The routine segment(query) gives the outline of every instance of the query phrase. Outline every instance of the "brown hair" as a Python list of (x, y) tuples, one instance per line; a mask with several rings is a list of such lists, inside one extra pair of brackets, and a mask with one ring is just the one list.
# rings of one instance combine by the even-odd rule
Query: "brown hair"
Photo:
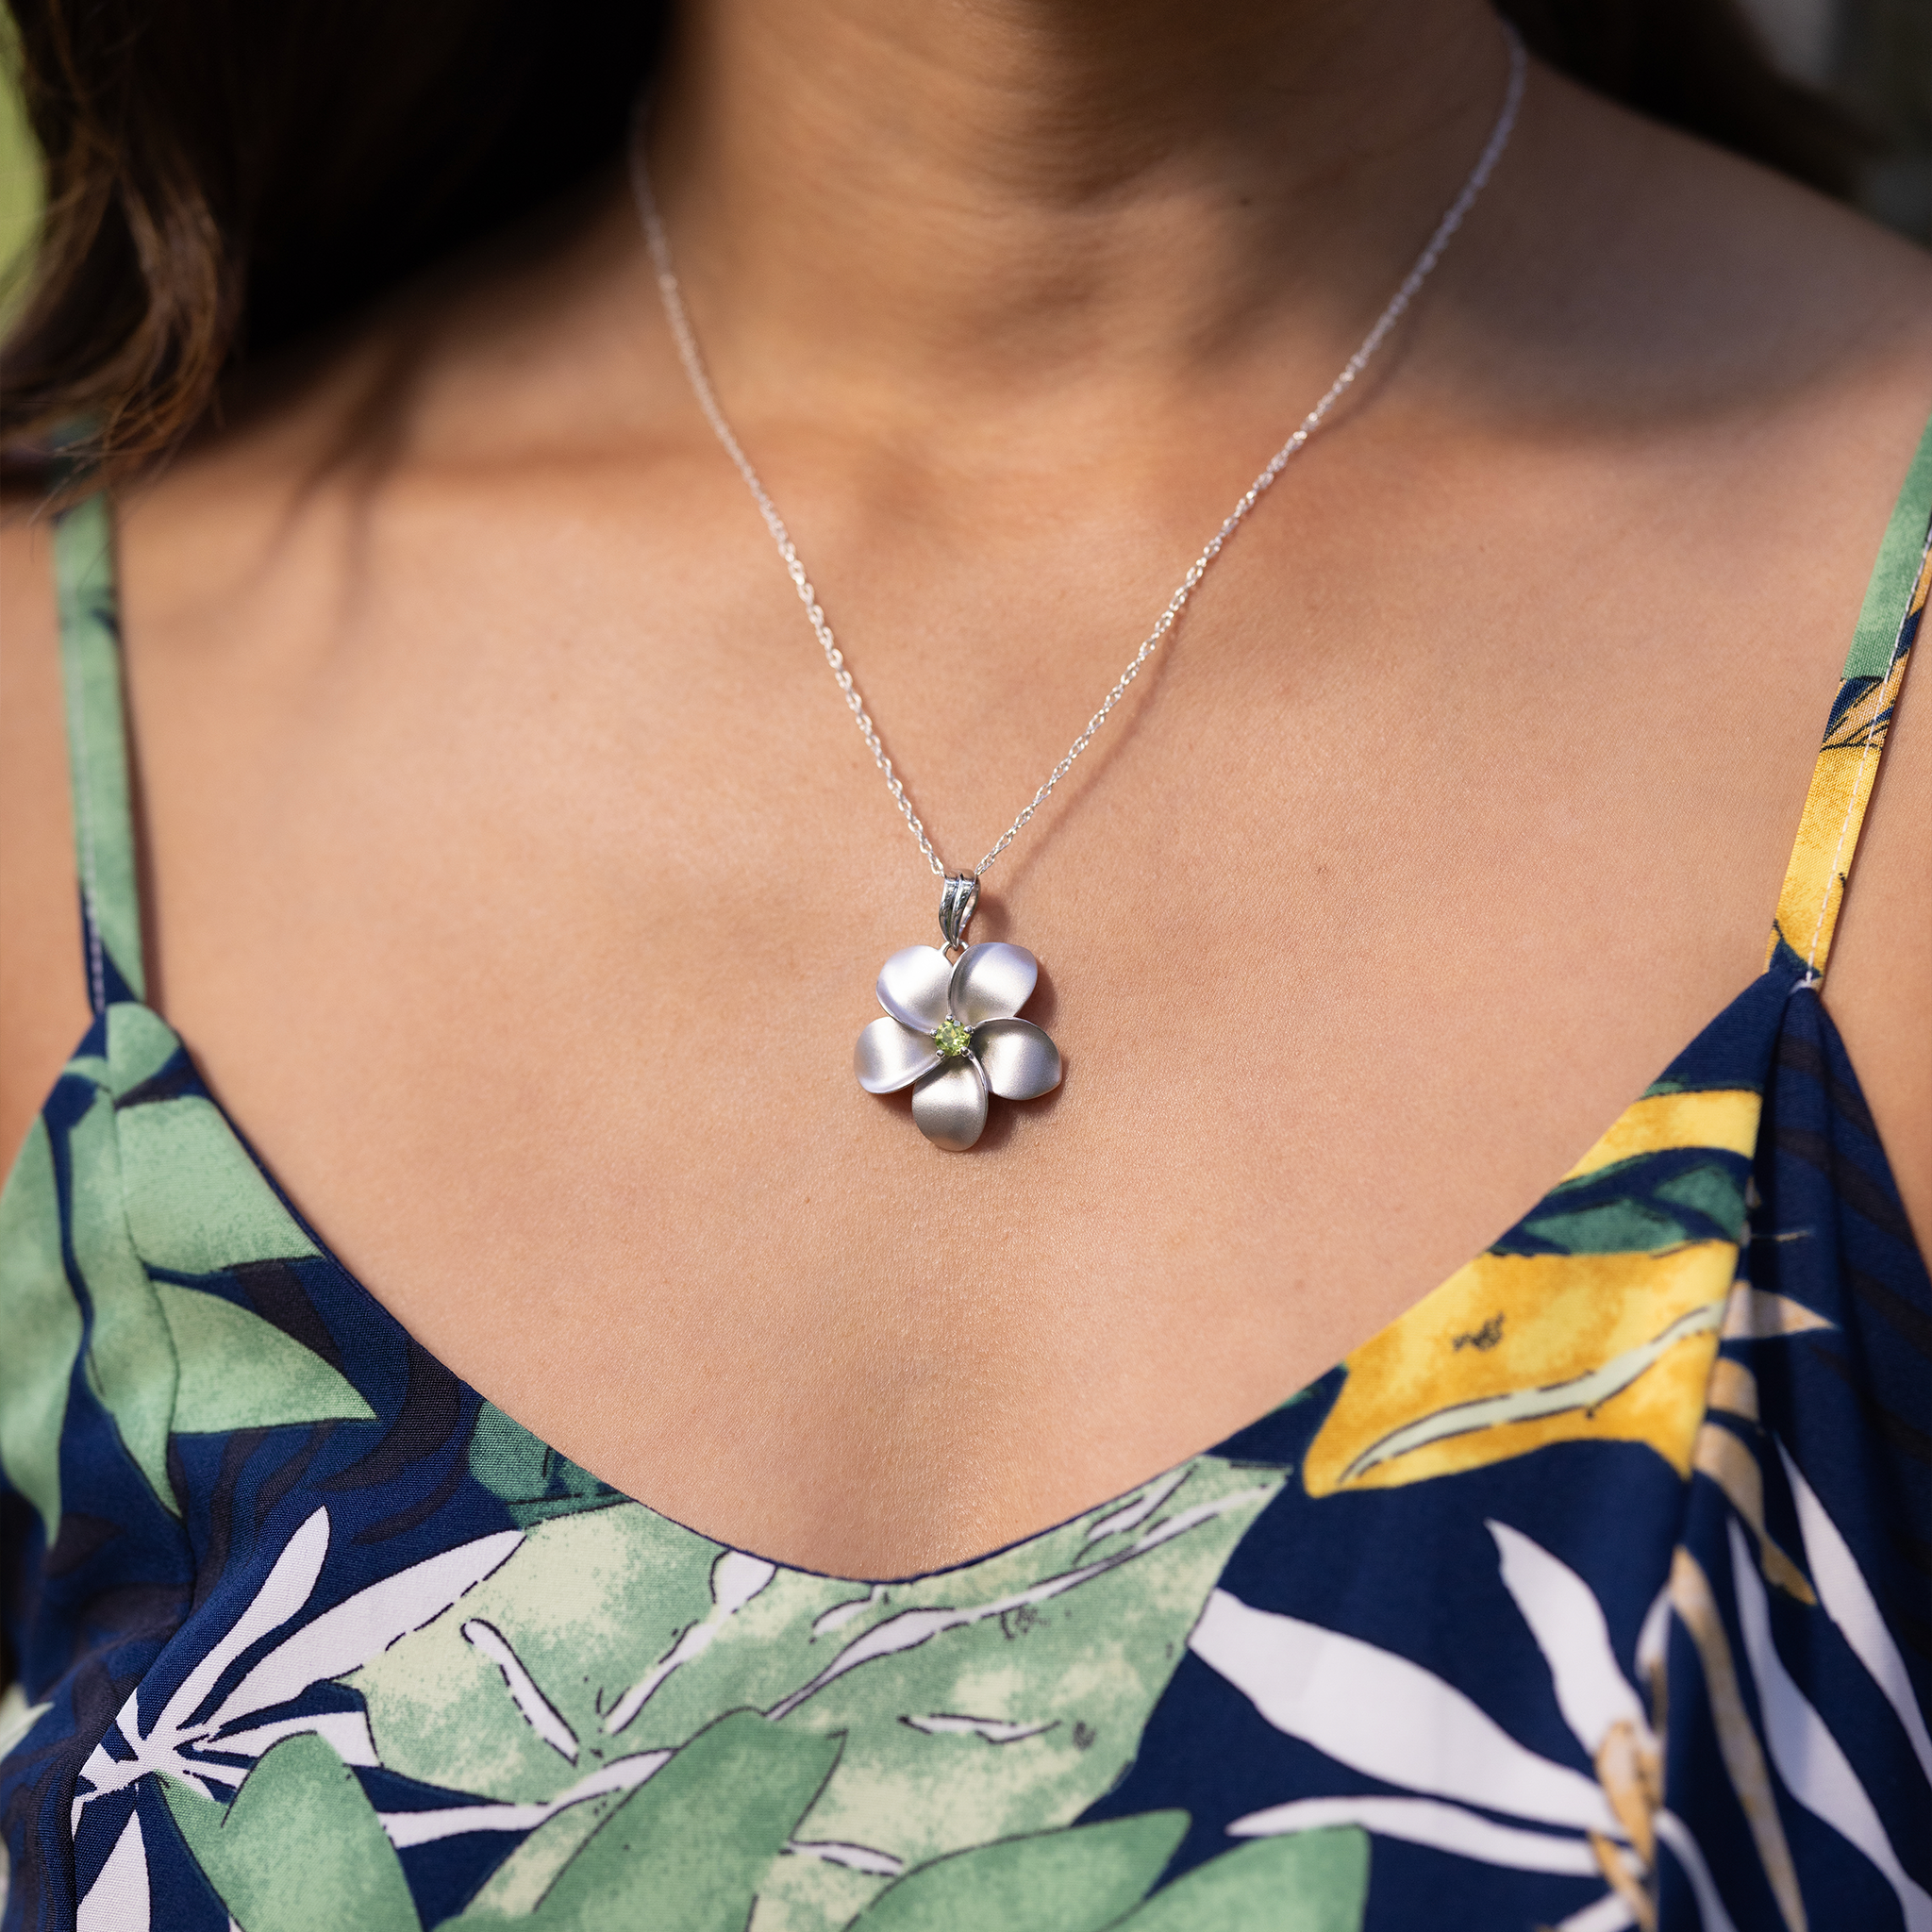
[[(359, 0), (15, 0), (24, 101), (46, 164), (46, 208), (23, 309), (6, 346), (0, 447), (16, 476), (65, 425), (86, 424), (80, 450), (113, 475), (151, 460), (176, 444), (208, 409), (225, 369), (351, 310), (419, 266), (559, 193), (610, 157), (659, 42), (663, 8), (645, 0), (581, 0), (568, 8), (512, 7), (508, 0), (415, 0), (402, 8)], [(1733, 0), (1502, 0), (1534, 51), (1574, 76), (1644, 111), (1839, 194), (1852, 188), (1860, 157), (1857, 134), (1833, 108), (1774, 72)]]

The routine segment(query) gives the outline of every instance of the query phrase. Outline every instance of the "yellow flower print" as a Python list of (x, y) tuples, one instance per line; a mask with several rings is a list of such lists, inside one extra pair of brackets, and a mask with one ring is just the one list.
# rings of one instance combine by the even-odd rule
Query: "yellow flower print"
[(1309, 1495), (1405, 1485), (1502, 1462), (1557, 1441), (1598, 1439), (1646, 1443), (1688, 1479), (1739, 1253), (1733, 1239), (1681, 1239), (1686, 1229), (1653, 1206), (1684, 1198), (1683, 1155), (1705, 1150), (1735, 1164), (1753, 1154), (1762, 1102), (1754, 1090), (1654, 1091), (1630, 1106), (1521, 1225), (1533, 1237), (1572, 1252), (1489, 1252), (1463, 1267), (1421, 1303), (1345, 1359), (1346, 1381), (1307, 1456), (1302, 1479)]
[(1652, 1153), (1690, 1148), (1720, 1149), (1750, 1159), (1755, 1151), (1762, 1105), (1760, 1094), (1749, 1089), (1650, 1092), (1626, 1108), (1612, 1126), (1562, 1178), (1565, 1182), (1583, 1178), (1626, 1159)]
[(1706, 1241), (1661, 1254), (1482, 1256), (1460, 1270), (1419, 1306), (1346, 1359), (1347, 1380), (1307, 1454), (1303, 1478), (1309, 1495), (1409, 1484), (1503, 1461), (1559, 1441), (1612, 1440), (1646, 1442), (1687, 1478), (1738, 1251), (1730, 1242)]
[[(1899, 652), (1882, 677), (1846, 682), (1840, 701), (1846, 708), (1835, 716), (1814, 769), (1797, 841), (1780, 895), (1767, 956), (1769, 965), (1782, 941), (1812, 972), (1822, 972), (1830, 947), (1843, 891), (1909, 652)], [(1932, 553), (1915, 591), (1915, 608), (1923, 607), (1932, 575)]]

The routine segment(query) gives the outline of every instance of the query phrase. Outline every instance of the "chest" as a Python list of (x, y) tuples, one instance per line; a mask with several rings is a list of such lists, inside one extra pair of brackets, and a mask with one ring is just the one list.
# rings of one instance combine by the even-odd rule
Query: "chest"
[[(850, 1058), (886, 955), (936, 938), (937, 891), (777, 571), (727, 494), (591, 492), (546, 503), (432, 492), (391, 509), (352, 564), (341, 530), (318, 518), (241, 595), (142, 602), (140, 524), (130, 531), (130, 658), (150, 830), (164, 1000), (216, 1091), (337, 1252), (420, 1341), (534, 1430), (627, 1491), (749, 1547), (879, 1574), (939, 1561), (1071, 1513), (1258, 1415), (1407, 1307), (1520, 1215), (1755, 970), (1852, 591), (1828, 570), (1778, 602), (1700, 574), (1701, 546), (1626, 477), (1566, 487), (1490, 463), (1463, 504), (1415, 491), (1367, 514), (1349, 473), (1249, 532), (1038, 820), (989, 874), (973, 935), (1029, 946), (1043, 974), (1027, 1011), (1059, 1044), (1067, 1077), (1046, 1100), (1006, 1106), (970, 1155), (933, 1149), (898, 1098), (860, 1093)], [(882, 562), (858, 524), (826, 542), (853, 561), (846, 643), (891, 753), (949, 867), (970, 866), (1052, 768), (1164, 597), (1158, 557), (1103, 553), (1055, 576), (1024, 551), (989, 576), (934, 538)]]

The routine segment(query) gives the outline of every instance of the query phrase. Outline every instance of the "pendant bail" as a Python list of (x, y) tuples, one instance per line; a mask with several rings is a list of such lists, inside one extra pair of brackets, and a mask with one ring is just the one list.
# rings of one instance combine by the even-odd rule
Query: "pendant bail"
[(945, 876), (939, 919), (947, 953), (964, 949), (967, 943), (965, 933), (977, 903), (980, 889), (977, 877), (971, 874)]

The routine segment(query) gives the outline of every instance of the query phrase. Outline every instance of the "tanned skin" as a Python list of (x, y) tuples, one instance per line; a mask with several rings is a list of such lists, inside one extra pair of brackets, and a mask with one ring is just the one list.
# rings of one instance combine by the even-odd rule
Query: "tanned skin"
[[(1819, 737), (1886, 518), (1932, 404), (1932, 261), (1840, 208), (1536, 70), (1507, 158), (1372, 381), (1294, 462), (1051, 807), (992, 871), (974, 933), (1032, 947), (1066, 1083), (948, 1156), (850, 1074), (882, 958), (935, 936), (938, 893), (848, 718), (755, 511), (684, 388), (618, 170), (575, 206), (412, 289), (346, 334), (256, 376), (184, 456), (120, 502), (127, 657), (149, 880), (152, 997), (306, 1216), (412, 1335), (525, 1424), (627, 1492), (725, 1542), (824, 1571), (887, 1577), (964, 1558), (1091, 1507), (1250, 1422), (1391, 1321), (1511, 1224), (1756, 973)], [(669, 230), (724, 404), (790, 522), (897, 764), (950, 866), (974, 862), (1071, 741), (1211, 530), (1359, 340), (1479, 153), (1504, 94), (1505, 45), (1479, 0), (691, 0), (665, 78), (652, 148)], [(0, 1138), (13, 1146), (85, 1025), (45, 525), (23, 509), (0, 538)], [(1826, 989), (1922, 1240), (1932, 1230), (1932, 694), (1907, 686)]]

